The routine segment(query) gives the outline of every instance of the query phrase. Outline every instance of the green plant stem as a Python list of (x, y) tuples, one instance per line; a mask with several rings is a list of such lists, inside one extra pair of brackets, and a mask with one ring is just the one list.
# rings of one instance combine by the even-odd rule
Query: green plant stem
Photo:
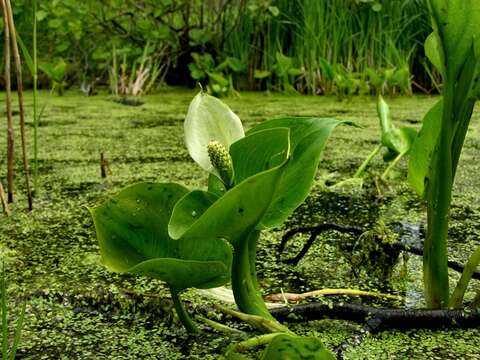
[(181, 300), (179, 296), (179, 291), (178, 291), (174, 289), (170, 288), (171, 295), (177, 315), (184, 326), (189, 333), (199, 333), (199, 330), (197, 326), (190, 317), (186, 311)]
[(8, 351), (8, 326), (7, 309), (6, 296), (7, 298), (6, 289), (6, 283), (5, 266), (2, 262), (1, 269), (1, 299), (2, 321), (2, 359), (7, 359)]
[(33, 0), (33, 71), (33, 111), (34, 133), (34, 189), (36, 194), (38, 195), (38, 133), (38, 126), (39, 118), (37, 114), (38, 101), (38, 72), (37, 49), (37, 15), (36, 17), (37, 9), (37, 0)]
[(260, 232), (254, 230), (238, 244), (236, 244), (234, 253), (237, 254), (233, 257), (232, 272), (232, 288), (235, 300), (240, 310), (247, 314), (261, 316), (270, 320), (274, 319), (270, 314), (260, 293), (255, 275), (254, 265), (256, 254), (249, 250), (259, 238)]
[(373, 159), (380, 151), (382, 148), (382, 144), (379, 144), (370, 154), (361, 165), (356, 172), (353, 177), (354, 178), (361, 178), (364, 174), (365, 170), (368, 165)]
[(256, 243), (260, 235), (260, 231), (254, 230), (239, 243), (234, 246), (235, 254), (232, 265), (232, 288), (235, 300), (239, 309), (244, 313), (251, 315), (255, 315), (276, 323), (286, 330), (286, 328), (279, 324), (276, 320), (270, 313), (267, 308), (260, 291), (256, 277), (255, 263), (256, 261)]
[(445, 308), (448, 304), (449, 295), (447, 242), (448, 234), (448, 223), (453, 181), (451, 144), (452, 146), (453, 102), (455, 89), (449, 82), (445, 89), (444, 105), (441, 129), (437, 147), (439, 151), (435, 153), (427, 184), (427, 221), (428, 227), (424, 247), (423, 265), (425, 298), (428, 308)]
[(252, 348), (254, 348), (262, 345), (269, 344), (275, 337), (279, 335), (279, 333), (274, 333), (270, 334), (266, 334), (254, 337), (236, 344), (235, 344), (229, 352), (244, 352)]
[(391, 162), (387, 168), (383, 173), (380, 178), (384, 181), (386, 181), (387, 177), (387, 176), (389, 173), (398, 163), (405, 155), (406, 153), (405, 152), (401, 153)]
[(453, 308), (462, 308), (464, 296), (468, 285), (471, 279), (473, 274), (480, 263), (480, 248), (479, 246), (471, 256), (465, 266), (461, 277), (451, 297), (449, 306)]
[(225, 325), (202, 316), (197, 316), (196, 319), (200, 320), (213, 329), (223, 333), (229, 334), (233, 334), (242, 335), (246, 333), (242, 331)]
[(281, 324), (275, 319), (266, 319), (265, 317), (256, 315), (252, 315), (237, 311), (231, 309), (220, 305), (216, 305), (215, 308), (224, 313), (233, 317), (235, 317), (247, 323), (261, 331), (267, 333), (292, 333), (285, 326)]
[(16, 328), (15, 330), (13, 343), (10, 352), (10, 360), (14, 360), (16, 356), (17, 349), (21, 339), (21, 335), (23, 327), (23, 324), (25, 316), (26, 306), (26, 302), (24, 302), (20, 315), (20, 316), (17, 321)]

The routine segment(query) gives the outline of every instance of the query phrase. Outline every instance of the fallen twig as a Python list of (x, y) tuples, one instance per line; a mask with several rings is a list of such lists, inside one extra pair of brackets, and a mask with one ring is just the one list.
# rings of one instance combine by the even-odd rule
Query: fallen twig
[(325, 304), (314, 303), (308, 304), (270, 309), (270, 313), (280, 321), (291, 322), (297, 322), (324, 319), (338, 319), (351, 321), (365, 325), (365, 329), (371, 332), (376, 332), (393, 329), (436, 329), (446, 327), (471, 328), (480, 326), (480, 311), (466, 310), (439, 310), (417, 309), (395, 309), (377, 308), (356, 304)]
[(342, 296), (360, 296), (369, 297), (386, 298), (396, 300), (400, 299), (401, 297), (397, 295), (385, 294), (375, 292), (358, 290), (354, 289), (333, 289), (325, 288), (327, 289), (322, 289), (299, 294), (295, 293), (286, 293), (272, 294), (265, 297), (266, 300), (274, 302), (297, 302), (308, 299), (308, 298), (326, 296), (333, 296), (337, 295)]

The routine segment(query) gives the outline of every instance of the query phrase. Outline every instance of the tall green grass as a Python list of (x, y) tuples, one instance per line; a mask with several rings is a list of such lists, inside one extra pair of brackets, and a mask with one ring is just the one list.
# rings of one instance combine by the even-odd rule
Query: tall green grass
[(304, 75), (297, 85), (305, 91), (312, 94), (326, 92), (331, 86), (330, 81), (322, 69), (322, 61), (334, 65), (341, 65), (349, 72), (364, 73), (367, 68), (380, 69), (401, 68), (408, 64), (411, 73), (416, 75), (414, 81), (428, 88), (432, 87), (428, 72), (418, 60), (423, 58), (423, 49), (421, 45), (430, 31), (429, 19), (425, 0), (383, 0), (381, 9), (371, 7), (373, 3), (351, 0), (277, 0), (272, 3), (279, 9), (279, 15), (264, 19), (253, 12), (244, 15), (238, 29), (227, 40), (224, 51), (249, 63), (249, 69), (269, 69), (274, 65), (276, 52), (281, 52), (294, 58), (297, 66), (303, 68)]

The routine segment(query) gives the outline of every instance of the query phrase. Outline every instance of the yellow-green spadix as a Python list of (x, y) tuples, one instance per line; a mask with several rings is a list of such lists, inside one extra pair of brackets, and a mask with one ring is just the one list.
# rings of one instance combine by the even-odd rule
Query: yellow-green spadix
[(207, 94), (202, 91), (191, 102), (184, 124), (184, 128), (186, 145), (190, 155), (204, 170), (219, 175), (217, 170), (211, 162), (208, 151), (208, 145), (212, 142), (217, 142), (223, 145), (228, 152), (231, 144), (245, 136), (242, 124), (238, 116), (225, 104), (218, 99)]

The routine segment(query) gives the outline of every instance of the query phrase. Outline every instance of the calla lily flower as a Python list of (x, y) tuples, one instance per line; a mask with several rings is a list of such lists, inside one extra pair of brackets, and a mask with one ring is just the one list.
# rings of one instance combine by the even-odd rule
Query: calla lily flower
[(241, 122), (238, 116), (225, 104), (216, 98), (207, 94), (202, 91), (191, 102), (184, 124), (185, 140), (188, 151), (193, 160), (205, 170), (218, 176), (220, 175), (215, 167), (212, 163), (208, 151), (208, 147), (210, 143), (215, 142), (224, 146), (227, 151), (233, 143), (245, 136), (244, 130)]

